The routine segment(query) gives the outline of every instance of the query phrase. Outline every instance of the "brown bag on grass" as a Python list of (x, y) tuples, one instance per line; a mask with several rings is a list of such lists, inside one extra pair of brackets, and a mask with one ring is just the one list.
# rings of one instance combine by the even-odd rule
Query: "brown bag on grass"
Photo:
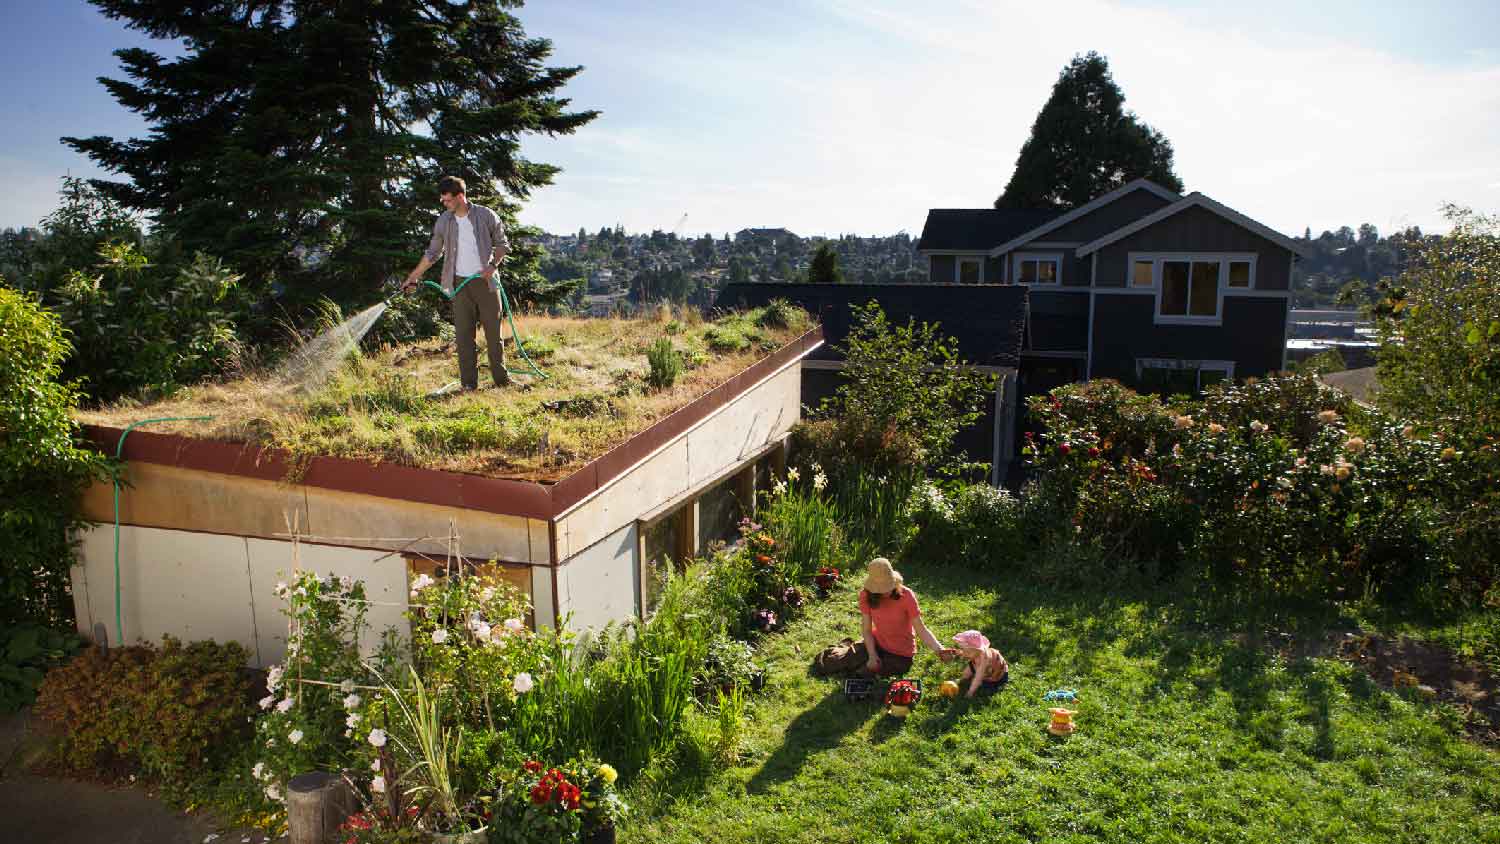
[(865, 664), (867, 657), (862, 642), (857, 643), (849, 638), (845, 638), (840, 642), (826, 648), (813, 659), (812, 675), (822, 677), (836, 676), (854, 673)]

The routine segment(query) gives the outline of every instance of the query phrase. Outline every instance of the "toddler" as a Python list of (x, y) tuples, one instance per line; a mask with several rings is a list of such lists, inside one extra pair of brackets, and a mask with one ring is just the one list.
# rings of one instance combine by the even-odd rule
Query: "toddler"
[(969, 663), (959, 682), (961, 686), (966, 680), (970, 683), (965, 696), (972, 698), (980, 690), (990, 693), (997, 691), (1008, 681), (1008, 663), (997, 649), (990, 647), (990, 643), (986, 636), (977, 630), (967, 630), (954, 636), (953, 641), (958, 645), (957, 654)]

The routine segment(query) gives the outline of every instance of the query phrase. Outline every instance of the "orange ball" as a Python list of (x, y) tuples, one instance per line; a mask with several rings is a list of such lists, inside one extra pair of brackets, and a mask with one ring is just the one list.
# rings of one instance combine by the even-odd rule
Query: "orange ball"
[(955, 681), (949, 680), (941, 683), (939, 690), (942, 696), (951, 698), (956, 697), (959, 693), (959, 686)]

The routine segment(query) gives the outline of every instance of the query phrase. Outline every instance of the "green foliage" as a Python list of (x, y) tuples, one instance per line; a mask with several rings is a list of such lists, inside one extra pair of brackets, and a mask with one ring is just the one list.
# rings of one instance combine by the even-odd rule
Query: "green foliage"
[(1297, 373), (1315, 376), (1330, 373), (1344, 371), (1348, 368), (1342, 356), (1337, 349), (1329, 349), (1313, 355), (1299, 362), (1293, 363), (1290, 370)]
[(660, 337), (647, 349), (647, 358), (650, 369), (647, 378), (647, 383), (654, 389), (666, 389), (671, 387), (683, 369), (683, 361), (681, 353), (677, 351), (670, 339), (666, 337)]
[(1307, 376), (1280, 376), (1250, 383), (1210, 388), (1202, 401), (1170, 408), (1105, 381), (1064, 387), (1031, 401), (1032, 416), (1045, 430), (1039, 437), (1029, 433), (1025, 451), (1039, 479), (1028, 491), (1028, 506), (1039, 526), (1053, 526), (1049, 541), (1097, 547), (1108, 564), (1118, 568), (1191, 565), (1218, 581), (1312, 597), (1363, 594), (1415, 595), (1440, 606), (1482, 597), (1496, 579), (1493, 552), (1460, 551), (1453, 525), (1469, 508), (1466, 468), (1454, 449), (1393, 418), (1356, 412), (1346, 399)]
[(963, 485), (950, 493), (930, 482), (923, 482), (913, 489), (910, 502), (910, 514), (918, 529), (905, 551), (906, 558), (920, 563), (945, 564), (960, 561), (999, 570), (1015, 570), (1023, 567), (1031, 549), (1024, 527), (1025, 512), (1020, 501), (1003, 489), (984, 484)]
[(76, 498), (90, 481), (104, 477), (104, 461), (96, 454), (79, 447), (74, 440), (76, 427), (70, 416), (81, 398), (76, 384), (61, 382), (62, 364), (73, 349), (58, 319), (18, 291), (0, 286), (0, 500), (5, 501), (0, 513), (0, 626), (28, 620), (58, 627), (71, 626), (73, 607), (69, 591), (69, 570), (74, 558), (67, 531), (77, 525)]
[(0, 627), (0, 714), (10, 713), (32, 703), (47, 671), (78, 652), (82, 644), (81, 639), (71, 631), (64, 632), (34, 624), (23, 624), (9, 627)]
[(496, 209), (515, 235), (514, 252), (501, 271), (512, 294), (548, 286), (535, 271), (541, 250), (514, 223), (515, 206), (502, 195), (523, 199), (551, 181), (558, 168), (521, 157), (522, 136), (570, 134), (597, 116), (597, 111), (570, 111), (558, 92), (581, 68), (545, 66), (551, 43), (527, 36), (510, 3), (499, 0), (452, 4), (412, 0), (341, 7), (328, 14), (312, 14), (295, 0), (261, 3), (248, 15), (240, 3), (212, 2), (183, 8), (121, 0), (94, 0), (103, 13), (157, 37), (186, 44), (181, 56), (165, 58), (141, 47), (119, 51), (124, 78), (103, 81), (121, 105), (146, 116), (151, 132), (142, 138), (87, 137), (63, 140), (127, 181), (96, 183), (110, 198), (147, 213), (187, 251), (217, 255), (245, 273), (257, 299), (279, 291), (286, 309), (295, 314), (321, 294), (348, 306), (369, 303), (384, 277), (410, 266), (431, 227), (437, 178), (450, 173), (466, 179), (473, 200)]
[(64, 176), (60, 193), (62, 201), (59, 207), (41, 221), (40, 236), (17, 251), (8, 270), (11, 283), (24, 290), (46, 295), (62, 284), (72, 271), (93, 265), (102, 246), (113, 241), (140, 245), (142, 238), (137, 219), (119, 204), (102, 193), (85, 180)]
[(804, 326), (809, 322), (807, 313), (785, 299), (777, 298), (771, 300), (767, 305), (760, 309), (758, 315), (754, 319), (754, 323), (758, 326), (766, 328), (794, 328)]
[(951, 447), (958, 432), (978, 420), (986, 397), (993, 388), (993, 377), (975, 371), (958, 354), (955, 340), (940, 333), (940, 326), (912, 321), (903, 326), (892, 325), (876, 301), (853, 307), (853, 323), (842, 350), (846, 363), (836, 395), (823, 403), (819, 413), (829, 421), (804, 429), (805, 443), (810, 446), (810, 457), (837, 475), (846, 467), (876, 476), (890, 477), (927, 471), (952, 472), (960, 467)]
[(820, 284), (839, 283), (843, 281), (843, 274), (838, 265), (838, 257), (831, 245), (825, 242), (819, 246), (810, 264), (808, 278), (809, 283)]
[(82, 380), (91, 398), (103, 401), (138, 392), (161, 395), (230, 367), (239, 349), (233, 320), (239, 309), (234, 296), (240, 277), (219, 261), (201, 253), (181, 268), (153, 265), (144, 253), (128, 243), (112, 242), (101, 245), (93, 271), (73, 270), (47, 301), (75, 337), (75, 353), (65, 362), (65, 376)]
[(225, 776), (227, 764), (250, 739), (254, 697), (244, 666), (249, 656), (238, 643), (195, 642), (185, 645), (167, 636), (160, 648), (139, 646), (102, 651), (92, 647), (48, 674), (40, 690), (34, 712), (45, 723), (57, 743), (57, 762), (65, 768), (85, 775), (139, 773), (151, 781), (179, 791), (194, 781)]
[(1033, 124), (1030, 136), (1022, 147), (1009, 183), (994, 205), (998, 208), (1076, 208), (1137, 178), (1146, 178), (1179, 193), (1184, 187), (1174, 170), (1172, 145), (1161, 133), (1142, 122), (1132, 113), (1123, 109), (1124, 95), (1114, 81), (1105, 58), (1092, 51), (1083, 56), (1077, 56), (1062, 70), (1049, 98)]

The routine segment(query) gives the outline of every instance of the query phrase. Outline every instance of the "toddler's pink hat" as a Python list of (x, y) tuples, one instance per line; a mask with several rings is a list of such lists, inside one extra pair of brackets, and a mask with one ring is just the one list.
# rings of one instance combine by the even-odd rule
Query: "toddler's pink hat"
[(983, 650), (988, 648), (990, 644), (986, 636), (979, 631), (975, 630), (967, 630), (953, 636), (953, 641), (962, 647), (973, 648), (979, 650)]

